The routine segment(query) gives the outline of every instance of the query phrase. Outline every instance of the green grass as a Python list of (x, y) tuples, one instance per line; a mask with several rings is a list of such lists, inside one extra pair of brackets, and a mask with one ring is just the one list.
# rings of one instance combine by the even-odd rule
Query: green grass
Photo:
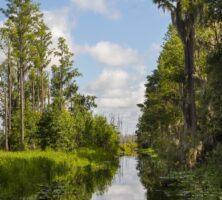
[(121, 150), (120, 154), (128, 156), (136, 156), (137, 154), (137, 143), (133, 142), (125, 142), (127, 143), (120, 144), (120, 152)]
[(138, 152), (142, 155), (148, 155), (152, 158), (158, 158), (158, 154), (156, 153), (154, 149), (150, 148), (146, 148), (148, 149), (139, 149)]
[(79, 169), (88, 168), (95, 172), (107, 168), (112, 160), (113, 156), (99, 149), (90, 149), (84, 148), (74, 152), (70, 153), (47, 151), (44, 152), (40, 151), (14, 152), (4, 152), (0, 151), (0, 199), (13, 199), (14, 196), (19, 193), (22, 196), (29, 196), (33, 194), (37, 189), (39, 184), (49, 184), (59, 178), (65, 176), (68, 174), (75, 174)]

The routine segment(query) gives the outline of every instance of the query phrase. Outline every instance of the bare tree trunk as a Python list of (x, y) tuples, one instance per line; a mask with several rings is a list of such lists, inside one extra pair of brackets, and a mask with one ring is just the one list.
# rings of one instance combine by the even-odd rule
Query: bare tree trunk
[(36, 100), (38, 101), (37, 106), (37, 110), (40, 111), (40, 105), (41, 107), (40, 98), (40, 88), (38, 83), (37, 96), (38, 99)]
[(48, 105), (50, 105), (50, 88), (48, 88)]
[(35, 110), (35, 82), (33, 79), (32, 84), (32, 106), (34, 112)]
[(20, 67), (19, 62), (17, 62), (18, 69), (17, 70), (17, 92), (15, 104), (16, 109), (19, 109), (20, 105), (20, 70), (19, 65)]
[(43, 70), (41, 70), (41, 111), (43, 111), (44, 107), (44, 90), (43, 77)]
[(23, 151), (24, 151), (25, 148), (24, 143), (24, 86), (23, 69), (23, 63), (20, 58), (20, 150)]
[(187, 84), (187, 116), (187, 127), (189, 131), (191, 131), (192, 134), (196, 134), (197, 129), (196, 124), (196, 113), (195, 94), (195, 86), (194, 73), (195, 69), (194, 64), (194, 31), (191, 31), (184, 45), (185, 59), (185, 65)]
[(9, 47), (8, 54), (8, 135), (12, 134), (11, 133), (11, 121), (12, 105), (12, 80), (11, 65), (11, 51)]
[(5, 120), (4, 118), (5, 122), (4, 121), (5, 128), (4, 126), (5, 134), (5, 150), (8, 151), (9, 150), (8, 139), (8, 108), (7, 95), (5, 91)]
[(25, 150), (25, 145), (24, 140), (25, 136), (24, 123), (24, 68), (23, 53), (23, 41), (21, 27), (21, 18), (19, 18), (18, 36), (19, 42), (19, 77), (19, 81), (20, 85), (19, 89), (20, 97), (20, 150), (23, 151)]
[(63, 84), (62, 83), (63, 79), (62, 72), (62, 68), (60, 65), (60, 96), (59, 105), (59, 109), (62, 110), (62, 104), (63, 102), (62, 103), (63, 99)]
[(182, 109), (184, 120), (184, 127), (183, 131), (184, 133), (187, 129), (187, 120), (188, 122), (187, 116), (186, 103), (187, 95), (187, 91), (185, 85), (185, 83), (183, 83), (182, 86), (182, 93), (181, 91), (182, 95)]

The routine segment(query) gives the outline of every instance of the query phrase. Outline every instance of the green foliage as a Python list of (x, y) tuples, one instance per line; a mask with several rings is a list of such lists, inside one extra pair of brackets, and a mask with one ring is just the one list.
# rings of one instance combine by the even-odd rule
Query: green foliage
[(52, 82), (52, 86), (51, 87), (54, 104), (56, 106), (61, 110), (62, 108), (64, 109), (65, 104), (68, 99), (68, 103), (70, 103), (70, 101), (74, 94), (76, 94), (78, 88), (75, 82), (74, 78), (80, 76), (80, 74), (77, 69), (73, 69), (72, 67), (74, 62), (72, 58), (74, 54), (70, 52), (67, 43), (66, 45), (66, 40), (63, 38), (59, 38), (58, 45), (58, 50), (54, 53), (57, 58), (58, 56), (59, 62), (59, 66), (54, 65), (52, 68), (53, 75), (51, 82)]
[(155, 153), (154, 149), (150, 148), (146, 149), (141, 149), (140, 148), (139, 153), (143, 155), (148, 155), (152, 158), (158, 158), (158, 155)]
[(150, 156), (155, 153), (153, 149), (148, 149), (144, 151), (139, 157), (138, 167), (141, 180), (143, 184), (148, 190), (149, 198), (156, 199), (180, 199), (203, 200), (201, 199), (211, 200), (220, 199), (222, 196), (222, 178), (220, 174), (222, 169), (221, 160), (222, 150), (220, 144), (212, 153), (209, 153), (207, 160), (196, 168), (192, 170), (188, 170), (184, 171), (183, 170), (171, 171), (168, 170), (168, 164), (164, 160), (157, 157)]
[(76, 110), (73, 114), (65, 110), (59, 111), (55, 109), (49, 108), (44, 111), (38, 125), (39, 127), (37, 135), (37, 139), (41, 148), (42, 149), (51, 148), (55, 150), (59, 150), (70, 151), (74, 150), (80, 147), (87, 147), (92, 146), (96, 148), (102, 148), (106, 151), (112, 152), (115, 155), (118, 149), (119, 139), (118, 134), (114, 127), (108, 124), (106, 118), (99, 116), (93, 118), (91, 112), (81, 112), (80, 110)]
[[(36, 135), (38, 131), (39, 128), (38, 125), (39, 122), (41, 117), (41, 113), (36, 111), (33, 111), (29, 109), (26, 109), (25, 112), (25, 129), (26, 135), (25, 140), (26, 146), (30, 149), (37, 148), (35, 147), (36, 143)], [(18, 150), (19, 148), (19, 142), (20, 120), (20, 114), (19, 110), (12, 114), (12, 129), (11, 133), (9, 137), (10, 143), (10, 148), (13, 150)]]
[[(33, 49), (35, 49), (35, 31), (32, 31), (37, 29), (39, 23), (37, 22), (42, 18), (42, 14), (39, 9), (39, 6), (31, 0), (23, 0), (19, 1), (15, 0), (7, 0), (7, 8), (5, 9), (1, 9), (1, 10), (10, 21), (11, 25), (11, 27), (9, 27), (10, 37), (12, 44), (15, 57), (22, 60), (21, 64), (25, 64), (25, 66), (19, 66), (21, 67), (28, 68), (25, 63), (29, 60), (31, 55), (30, 52), (34, 53), (33, 52)], [(21, 48), (21, 47), (25, 47), (26, 48)]]
[(51, 148), (57, 150), (69, 150), (67, 151), (73, 150), (76, 146), (77, 141), (76, 140), (76, 131), (74, 127), (75, 122), (74, 119), (68, 111), (64, 110), (59, 111), (57, 110), (52, 109), (48, 108), (50, 109), (45, 110), (39, 123), (38, 137), (40, 146), (42, 149)]
[(153, 0), (154, 3), (158, 5), (158, 7), (163, 9), (165, 11), (169, 11), (171, 15), (173, 24), (177, 29), (179, 35), (181, 39), (184, 44), (188, 41), (190, 36), (195, 29), (195, 24), (202, 18), (204, 10), (205, 5), (205, 1), (201, 0), (197, 0), (193, 1), (194, 0), (176, 0), (178, 1), (172, 0)]
[(85, 110), (82, 110), (79, 108), (72, 111), (72, 115), (74, 118), (74, 125), (76, 132), (76, 142), (78, 147), (84, 146), (85, 147), (90, 146), (91, 142), (91, 135), (90, 131), (92, 127), (93, 118), (92, 113)]
[[(0, 152), (0, 195), (0, 199), (41, 199), (39, 198), (48, 199), (66, 199), (67, 195), (71, 199), (90, 200), (92, 194), (96, 191), (101, 191), (105, 190), (107, 184), (111, 182), (113, 176), (116, 172), (117, 166), (113, 157), (101, 150), (85, 149), (80, 149), (79, 151), (71, 153), (53, 152), (49, 151), (43, 152), (36, 151), (19, 153), (10, 153)], [(104, 161), (109, 162), (109, 164), (105, 163)]]
[(192, 171), (175, 172), (170, 174), (170, 176), (175, 178), (179, 180), (180, 182), (181, 188), (184, 190), (189, 191), (189, 195), (192, 196), (192, 199), (212, 199), (221, 199), (222, 195), (222, 179), (220, 174), (222, 169), (221, 166), (222, 157), (221, 156), (222, 149), (220, 144), (212, 153), (210, 153), (205, 163), (200, 166)]
[[(140, 171), (140, 176), (143, 183), (148, 190), (149, 198), (154, 199), (221, 199), (222, 195), (222, 182), (220, 174), (221, 170), (221, 148), (216, 148), (221, 146), (222, 140), (222, 121), (221, 92), (222, 84), (221, 80), (222, 72), (221, 68), (222, 62), (221, 58), (222, 52), (221, 44), (222, 39), (221, 28), (221, 1), (196, 1), (182, 0), (178, 1), (162, 0), (153, 1), (159, 5), (159, 6), (170, 11), (173, 19), (173, 24), (177, 28), (178, 36), (174, 28), (170, 27), (160, 55), (157, 69), (147, 79), (145, 98), (145, 103), (138, 105), (141, 108), (142, 114), (139, 120), (137, 133), (138, 137), (139, 153), (139, 159), (138, 168)], [(194, 56), (195, 70), (192, 72), (195, 80), (195, 91), (196, 99), (198, 132), (194, 137), (189, 132), (185, 131), (187, 123), (183, 119), (188, 117), (184, 104), (186, 99), (187, 73), (184, 69), (185, 62), (183, 52), (184, 46), (189, 39), (187, 33), (193, 29), (196, 33), (192, 45), (195, 46)], [(209, 8), (205, 10), (206, 21), (195, 25), (206, 4)], [(194, 13), (200, 9), (201, 13)]]
[(221, 47), (220, 46), (217, 48), (208, 55), (207, 70), (208, 78), (208, 82), (206, 86), (204, 96), (203, 103), (205, 106), (207, 105), (206, 109), (204, 111), (204, 116), (206, 116), (202, 118), (202, 127), (204, 136), (207, 141), (212, 144), (219, 142), (222, 142), (222, 133), (221, 135), (222, 129), (221, 123), (222, 121), (222, 117), (221, 113), (222, 109), (220, 98), (221, 100), (221, 88), (222, 84), (221, 79), (222, 72), (221, 67), (222, 61), (221, 57), (222, 53)]
[[(73, 58), (74, 54), (70, 50), (65, 38), (60, 37), (58, 40), (58, 47), (53, 51), (51, 47), (52, 41), (52, 35), (49, 29), (44, 22), (43, 17), (39, 5), (30, 0), (7, 0), (6, 9), (1, 9), (7, 19), (0, 31), (0, 47), (4, 52), (7, 58), (0, 66), (0, 92), (1, 90), (0, 101), (1, 107), (0, 111), (1, 117), (4, 123), (3, 128), (9, 139), (9, 150), (24, 150), (24, 147), (31, 149), (44, 149), (51, 148), (55, 150), (71, 151), (78, 148), (91, 146), (98, 147), (102, 147), (107, 151), (111, 149), (112, 153), (117, 153), (118, 145), (118, 135), (116, 130), (108, 124), (105, 118), (102, 120), (98, 117), (93, 118), (92, 109), (96, 107), (94, 96), (83, 95), (78, 93), (78, 87), (75, 78), (81, 75), (77, 68), (73, 68), (74, 62)], [(50, 64), (51, 59), (58, 59), (58, 64), (51, 67), (51, 73), (45, 70)], [(51, 80), (49, 80), (49, 74), (51, 74)], [(2, 143), (6, 139), (1, 139)], [(98, 130), (100, 132), (94, 133)]]
[(138, 146), (136, 142), (131, 140), (128, 140), (123, 143), (121, 144), (120, 145), (121, 154), (128, 156), (136, 156), (137, 154), (137, 146)]
[(209, 6), (209, 11), (207, 16), (209, 20), (210, 19), (217, 22), (221, 22), (222, 14), (222, 4), (221, 0), (206, 0), (206, 2), (207, 2)]
[(163, 46), (163, 49), (159, 58), (158, 69), (154, 71), (153, 75), (149, 76), (147, 79), (145, 101), (143, 105), (140, 105), (142, 113), (142, 115), (139, 120), (137, 133), (138, 137), (138, 142), (139, 148), (144, 149), (151, 148), (155, 149), (156, 153), (162, 157), (160, 158), (166, 158), (171, 157), (172, 162), (178, 162), (178, 147), (177, 141), (180, 141), (181, 134), (183, 130), (183, 115), (182, 110), (183, 106), (182, 102), (183, 94), (184, 72), (183, 71), (183, 49), (182, 44), (177, 34), (176, 30), (171, 26), (165, 38), (165, 42)]
[(94, 146), (103, 148), (105, 150), (110, 152), (117, 153), (118, 148), (119, 144), (119, 137), (116, 129), (111, 125), (109, 125), (105, 117), (99, 116), (95, 116), (93, 120), (91, 130), (90, 129), (91, 137), (91, 141)]
[[(156, 190), (161, 191), (159, 190), (158, 186), (160, 185), (160, 179), (158, 178), (165, 176), (168, 172), (168, 167), (166, 162), (165, 164), (165, 160), (159, 158), (156, 154), (153, 149), (148, 149), (144, 150), (139, 150), (140, 152), (138, 159), (138, 163), (137, 167), (139, 171), (139, 175), (143, 184), (148, 190), (149, 195), (152, 195), (152, 191), (153, 192)], [(161, 196), (160, 192), (159, 193), (156, 197), (160, 197)]]

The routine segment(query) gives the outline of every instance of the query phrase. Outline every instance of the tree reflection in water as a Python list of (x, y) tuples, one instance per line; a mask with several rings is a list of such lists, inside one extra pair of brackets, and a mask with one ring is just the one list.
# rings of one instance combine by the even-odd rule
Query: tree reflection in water
[(43, 199), (46, 200), (64, 200), (68, 199), (79, 200), (90, 200), (94, 192), (98, 191), (102, 194), (111, 183), (113, 177), (116, 172), (117, 168), (117, 166), (99, 170), (97, 171), (92, 170), (92, 169), (89, 165), (88, 167), (82, 168), (77, 169), (76, 173), (71, 173), (68, 175), (64, 177), (62, 177), (51, 184), (45, 186), (41, 186), (37, 198), (39, 200)]
[[(116, 173), (118, 168), (118, 160), (106, 164), (106, 167), (101, 168), (93, 167), (89, 165), (85, 167), (77, 167), (74, 171), (72, 170), (62, 175), (45, 175), (49, 173), (44, 170), (43, 174), (39, 174), (39, 179), (33, 178), (32, 180), (32, 176), (36, 176), (33, 174), (29, 174), (30, 176), (23, 179), (15, 179), (15, 183), (8, 185), (0, 185), (0, 194), (1, 200), (91, 200), (93, 193), (98, 192), (103, 193), (106, 189), (111, 184), (113, 177)], [(29, 180), (27, 185), (27, 179)]]
[(168, 173), (168, 171), (165, 167), (163, 163), (161, 163), (161, 160), (156, 159), (152, 159), (150, 156), (146, 155), (140, 155), (138, 158), (138, 163), (137, 167), (139, 171), (139, 175), (142, 183), (147, 190), (147, 200), (186, 200), (190, 199), (190, 193), (186, 191), (186, 190), (179, 181), (175, 178), (171, 177), (167, 177)]

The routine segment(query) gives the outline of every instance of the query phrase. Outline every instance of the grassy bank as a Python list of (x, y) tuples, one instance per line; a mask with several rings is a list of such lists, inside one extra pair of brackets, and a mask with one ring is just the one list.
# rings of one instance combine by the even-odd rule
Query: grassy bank
[(137, 154), (137, 143), (133, 142), (128, 142), (120, 144), (120, 153), (121, 155), (132, 156), (136, 156)]
[(38, 190), (39, 185), (49, 185), (55, 181), (60, 179), (63, 177), (69, 176), (77, 173), (81, 170), (89, 171), (93, 173), (109, 168), (114, 158), (110, 155), (102, 150), (98, 149), (94, 150), (84, 148), (86, 149), (80, 149), (77, 151), (70, 153), (47, 151), (43, 152), (39, 151), (21, 152), (0, 152), (0, 199), (11, 199), (18, 194), (23, 197), (32, 195), (34, 193)]

